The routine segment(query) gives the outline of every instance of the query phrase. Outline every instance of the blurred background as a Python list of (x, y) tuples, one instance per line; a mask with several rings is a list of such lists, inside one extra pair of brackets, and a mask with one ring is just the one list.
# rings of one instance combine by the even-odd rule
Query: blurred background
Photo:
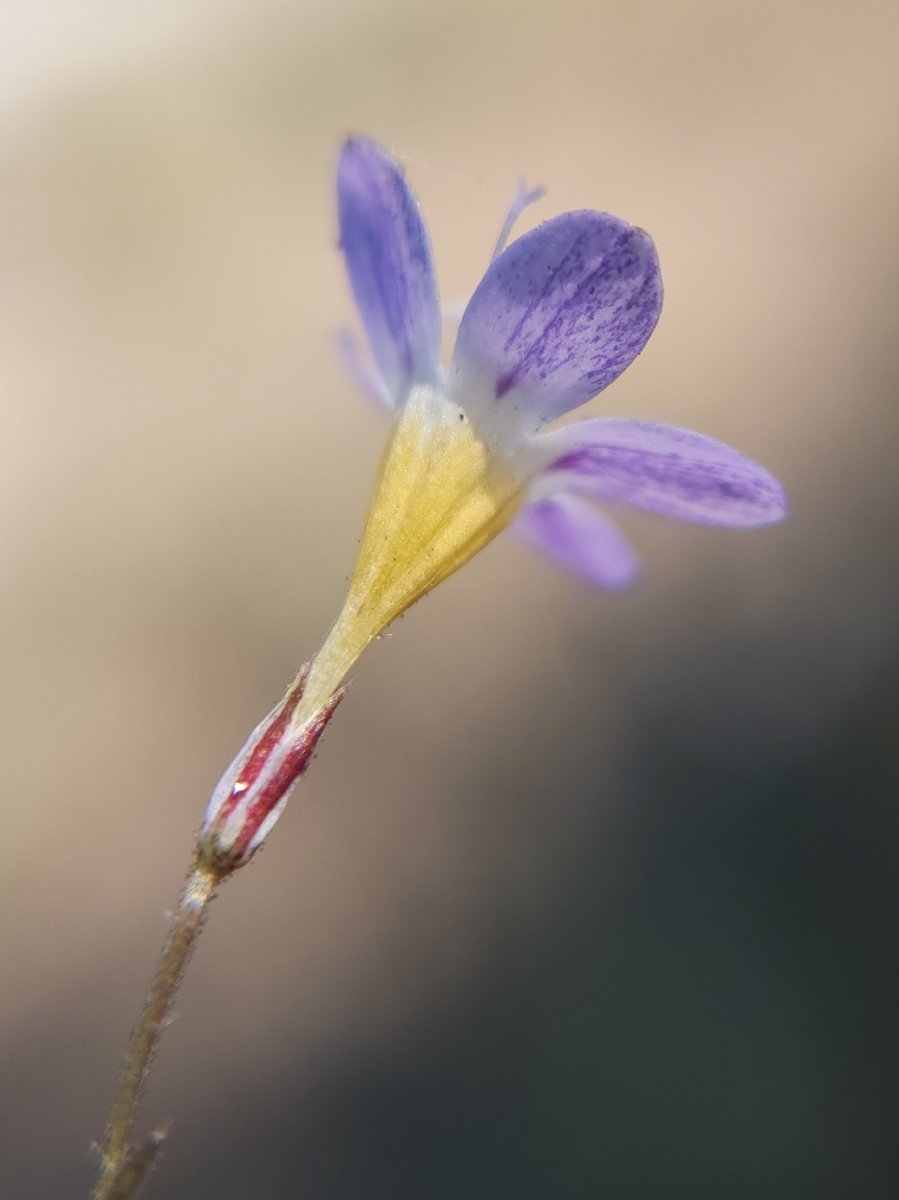
[(342, 373), (333, 333), (354, 315), (336, 246), (332, 167), (347, 132), (372, 134), (404, 160), (431, 228), (445, 301), (465, 297), (480, 278), (519, 175), (550, 190), (519, 228), (572, 207), (603, 207), (652, 231), (666, 278), (666, 312), (644, 355), (590, 410), (676, 422), (734, 444), (785, 480), (793, 513), (786, 526), (748, 535), (624, 517), (646, 561), (642, 583), (626, 598), (592, 594), (506, 536), (416, 608), (368, 654), (313, 766), (263, 853), (216, 901), (143, 1110), (145, 1125), (173, 1117), (171, 1142), (147, 1198), (370, 1200), (893, 1197), (899, 1186), (898, 970), (899, 554), (896, 281), (899, 252), (899, 9), (885, 1), (461, 0), (316, 0), (45, 0), (4, 3), (0, 44), (0, 579), (2, 815), (0, 1069), (2, 1193), (16, 1200), (85, 1195), (126, 1033), (137, 1012), (208, 794), (234, 752), (324, 636), (343, 596), (387, 427)]

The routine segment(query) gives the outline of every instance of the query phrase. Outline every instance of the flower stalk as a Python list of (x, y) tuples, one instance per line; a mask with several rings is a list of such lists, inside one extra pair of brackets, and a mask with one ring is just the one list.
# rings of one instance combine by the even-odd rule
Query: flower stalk
[(129, 1143), (142, 1090), (157, 1047), (169, 1020), (174, 1000), (215, 892), (223, 877), (213, 869), (194, 862), (184, 884), (152, 985), (146, 997), (143, 1011), (132, 1032), (106, 1127), (101, 1172), (91, 1200), (134, 1200), (164, 1140), (164, 1131), (158, 1130), (136, 1146)]
[(198, 835), (193, 861), (171, 921), (168, 936), (141, 1015), (132, 1032), (105, 1130), (100, 1176), (90, 1200), (134, 1200), (153, 1165), (164, 1141), (165, 1131), (159, 1128), (134, 1145), (130, 1141), (141, 1095), (157, 1047), (171, 1016), (173, 1003), (217, 888), (224, 880), (249, 861), (284, 808), (291, 789), (307, 767), (321, 735), (347, 689), (340, 689), (299, 724), (295, 719), (304, 694), (310, 667), (304, 665), (282, 701), (254, 731), (214, 790)]

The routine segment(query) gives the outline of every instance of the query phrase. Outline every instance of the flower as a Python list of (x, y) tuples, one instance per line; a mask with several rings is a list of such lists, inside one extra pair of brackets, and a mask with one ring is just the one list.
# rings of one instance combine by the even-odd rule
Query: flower
[(547, 433), (542, 427), (581, 405), (615, 380), (645, 346), (660, 314), (662, 289), (655, 249), (649, 235), (606, 213), (571, 211), (546, 222), (504, 248), (515, 219), (543, 193), (520, 188), (506, 218), (491, 264), (462, 314), (450, 367), (440, 366), (442, 322), (429, 240), (415, 199), (395, 161), (372, 141), (355, 137), (342, 148), (337, 183), (341, 246), (376, 368), (366, 366), (352, 343), (344, 344), (354, 374), (395, 416), (346, 603), (318, 655), (302, 669), (283, 700), (254, 731), (213, 792), (198, 836), (197, 865), (220, 880), (250, 860), (272, 828), (345, 692), (342, 681), (362, 651), (389, 623), (513, 523), (533, 544), (602, 588), (624, 588), (637, 576), (637, 558), (629, 542), (594, 504), (625, 505), (684, 520), (744, 528), (774, 523), (786, 513), (782, 488), (768, 472), (722, 443), (669, 425), (622, 419), (587, 420)]
[(513, 522), (531, 543), (601, 587), (625, 588), (637, 574), (637, 556), (624, 536), (594, 504), (627, 505), (682, 520), (744, 528), (773, 524), (785, 515), (784, 491), (770, 473), (729, 447), (689, 430), (639, 420), (591, 419), (543, 434), (543, 426), (582, 405), (613, 382), (643, 349), (661, 313), (662, 286), (654, 244), (646, 233), (609, 214), (584, 210), (558, 215), (502, 249), (520, 209), (542, 194), (518, 191), (490, 266), (463, 312), (449, 368), (440, 366), (441, 314), (429, 240), (418, 205), (399, 166), (382, 148), (366, 138), (350, 138), (343, 147), (336, 176), (340, 238), (352, 288), (377, 369), (366, 370), (354, 352), (353, 367), (394, 412), (394, 423), (345, 606), (313, 664), (295, 720), (301, 724), (330, 698), (366, 645), (410, 605), (463, 564)]

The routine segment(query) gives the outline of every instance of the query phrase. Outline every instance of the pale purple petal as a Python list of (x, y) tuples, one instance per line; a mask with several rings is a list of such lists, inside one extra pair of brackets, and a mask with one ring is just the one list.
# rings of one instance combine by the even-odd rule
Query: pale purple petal
[(431, 382), (436, 378), (441, 336), (441, 327), (437, 287), (427, 232), (416, 201), (399, 167), (381, 148), (366, 138), (353, 138), (344, 145), (338, 165), (337, 183), (340, 238), (354, 295), (380, 371), (393, 396), (399, 399), (414, 382)]
[(385, 382), (379, 372), (364, 354), (359, 341), (351, 330), (342, 326), (337, 332), (337, 347), (345, 368), (359, 389), (381, 410), (390, 411), (394, 409), (395, 399), (390, 393)]
[(491, 262), (498, 258), (505, 249), (514, 226), (520, 216), (525, 209), (540, 200), (546, 194), (544, 188), (538, 187), (529, 190), (523, 179), (519, 181), (515, 196), (508, 210), (491, 258)]
[(543, 476), (542, 485), (547, 491), (570, 490), (609, 503), (627, 505), (683, 520), (734, 527), (756, 527), (778, 522), (787, 514), (783, 487), (768, 471), (730, 447), (692, 431), (650, 422), (611, 419), (586, 421), (546, 436), (544, 443), (548, 448), (556, 444), (559, 452)]
[(601, 588), (612, 590), (622, 590), (630, 586), (639, 575), (639, 560), (631, 544), (617, 528), (591, 505), (572, 496), (554, 495), (537, 501), (524, 508), (513, 525), (533, 546)]
[(519, 238), (493, 262), (473, 295), (460, 325), (453, 363), (459, 387), (489, 388), (489, 401), (523, 411), (535, 427), (582, 404), (613, 381), (641, 351), (655, 326), (661, 307), (662, 289), (655, 249), (649, 235), (608, 214), (585, 211), (562, 214)]
[(457, 297), (456, 299), (444, 303), (442, 307), (442, 319), (445, 324), (458, 326), (467, 305), (467, 299), (463, 297)]

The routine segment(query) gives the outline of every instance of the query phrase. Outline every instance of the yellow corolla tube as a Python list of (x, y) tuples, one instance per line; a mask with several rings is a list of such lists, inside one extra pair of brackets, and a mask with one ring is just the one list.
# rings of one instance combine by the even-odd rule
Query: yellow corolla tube
[(512, 521), (521, 505), (530, 474), (518, 456), (500, 452), (471, 422), (464, 411), (436, 387), (415, 387), (399, 414), (382, 462), (379, 479), (344, 607), (310, 670), (303, 699), (293, 721), (299, 726), (329, 699), (370, 641), (412, 604), (463, 565)]

